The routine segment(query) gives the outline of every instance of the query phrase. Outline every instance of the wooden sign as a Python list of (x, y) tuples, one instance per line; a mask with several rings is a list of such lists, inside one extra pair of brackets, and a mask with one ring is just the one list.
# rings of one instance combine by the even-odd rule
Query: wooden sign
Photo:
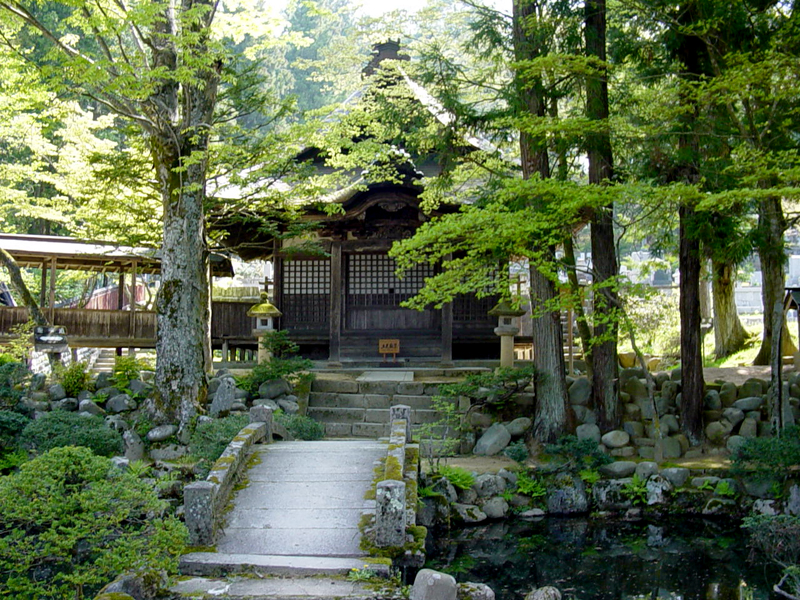
[(396, 357), (399, 352), (400, 344), (399, 339), (379, 339), (379, 353), (383, 354), (383, 359), (385, 362), (387, 354), (392, 354), (394, 360), (396, 360)]

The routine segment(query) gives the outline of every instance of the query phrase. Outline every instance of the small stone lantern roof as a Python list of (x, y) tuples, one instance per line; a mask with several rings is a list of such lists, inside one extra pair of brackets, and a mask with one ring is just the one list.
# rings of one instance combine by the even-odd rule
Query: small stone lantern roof
[(261, 294), (261, 300), (259, 304), (254, 305), (247, 311), (247, 315), (251, 317), (256, 317), (262, 319), (282, 317), (282, 312), (278, 309), (270, 302), (269, 302), (267, 293), (263, 292)]
[(524, 310), (514, 309), (506, 299), (502, 299), (495, 307), (488, 311), (488, 314), (492, 316), (503, 317), (517, 317), (522, 316), (527, 312)]

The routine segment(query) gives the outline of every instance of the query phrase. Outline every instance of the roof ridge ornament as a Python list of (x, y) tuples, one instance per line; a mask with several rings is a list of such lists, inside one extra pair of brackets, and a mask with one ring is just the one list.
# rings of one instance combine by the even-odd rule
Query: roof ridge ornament
[(363, 77), (370, 77), (380, 65), (383, 60), (396, 60), (409, 61), (411, 56), (404, 54), (398, 54), (401, 47), (399, 40), (386, 39), (386, 41), (373, 44), (372, 58), (362, 71)]

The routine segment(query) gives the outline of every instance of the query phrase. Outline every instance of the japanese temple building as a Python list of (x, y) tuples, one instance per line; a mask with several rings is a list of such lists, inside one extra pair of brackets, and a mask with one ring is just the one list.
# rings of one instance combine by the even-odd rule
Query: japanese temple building
[[(399, 360), (448, 363), (452, 360), (495, 358), (499, 355), (499, 339), (493, 331), (498, 319), (487, 315), (497, 299), (462, 295), (440, 309), (413, 310), (402, 307), (401, 303), (415, 295), (422, 288), (425, 279), (436, 272), (437, 266), (420, 265), (398, 279), (395, 262), (387, 253), (394, 242), (412, 236), (419, 226), (434, 216), (421, 210), (419, 177), (438, 173), (439, 166), (433, 157), (410, 157), (403, 171), (402, 183), (388, 182), (348, 187), (330, 194), (324, 201), (338, 203), (342, 210), (335, 214), (317, 209), (309, 209), (304, 217), (320, 225), (315, 235), (325, 254), (300, 255), (291, 241), (271, 240), (256, 253), (246, 230), (231, 231), (227, 241), (231, 246), (248, 241), (250, 255), (242, 258), (265, 258), (273, 261), (273, 302), (282, 313), (276, 327), (288, 331), (290, 338), (300, 345), (302, 356), (334, 363), (392, 360), (392, 353), (380, 354), (380, 341), (392, 340)], [(390, 42), (378, 45), (372, 61), (364, 73), (371, 74), (385, 58), (398, 59), (398, 44)], [(315, 149), (310, 148), (302, 159), (314, 158)], [(411, 88), (413, 94), (421, 94), (420, 89)], [(441, 210), (456, 210), (453, 206)]]

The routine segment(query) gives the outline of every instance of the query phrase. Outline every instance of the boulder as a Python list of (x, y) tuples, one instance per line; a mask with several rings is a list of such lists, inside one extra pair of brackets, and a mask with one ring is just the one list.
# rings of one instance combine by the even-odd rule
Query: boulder
[(630, 477), (621, 479), (601, 480), (594, 484), (591, 491), (594, 508), (598, 510), (617, 510), (626, 509), (631, 507), (631, 502), (622, 490), (632, 481)]
[(499, 495), (506, 489), (506, 480), (498, 475), (487, 473), (478, 476), (475, 480), (474, 488), (477, 493), (479, 498), (487, 498)]
[(227, 377), (222, 379), (215, 394), (209, 410), (209, 415), (213, 418), (217, 418), (224, 417), (228, 415), (235, 400), (234, 393), (235, 387), (235, 383), (233, 379)]
[(468, 505), (476, 504), (478, 500), (478, 496), (477, 491), (473, 488), (466, 489), (457, 489), (457, 501), (462, 504), (470, 504)]
[(142, 381), (138, 379), (132, 379), (127, 386), (134, 396), (145, 396), (149, 393), (150, 387)]
[(30, 383), (30, 391), (39, 391), (43, 390), (46, 382), (46, 375), (43, 373), (36, 373), (32, 375)]
[(732, 406), (738, 396), (737, 386), (732, 382), (725, 382), (720, 386), (719, 395), (722, 407), (726, 408)]
[(59, 410), (63, 411), (72, 412), (78, 410), (79, 404), (78, 400), (75, 398), (63, 398), (62, 400), (56, 401), (51, 402), (51, 410)]
[(679, 440), (674, 437), (667, 437), (662, 440), (663, 459), (669, 459), (680, 458), (683, 453), (683, 451)]
[(729, 452), (733, 453), (745, 443), (746, 438), (739, 435), (731, 435), (727, 441), (726, 446)]
[(258, 389), (258, 395), (260, 398), (273, 399), (291, 393), (291, 386), (285, 379), (277, 379), (262, 383)]
[(671, 482), (665, 477), (659, 474), (655, 474), (647, 480), (646, 484), (647, 494), (647, 505), (657, 505), (664, 504), (669, 500), (669, 495), (673, 489)]
[(64, 386), (60, 384), (52, 384), (48, 389), (48, 393), (50, 401), (59, 401), (67, 397), (67, 395)]
[(85, 399), (79, 402), (78, 410), (82, 412), (87, 412), (97, 416), (105, 416), (106, 412), (91, 399)]
[(132, 462), (144, 460), (144, 445), (139, 435), (134, 430), (128, 430), (123, 433), (124, 453), (125, 458)]
[(130, 429), (130, 425), (121, 417), (117, 415), (110, 415), (105, 417), (105, 426), (109, 428), (117, 431), (121, 433), (126, 431)]
[(110, 459), (113, 466), (117, 468), (121, 471), (125, 471), (129, 470), (130, 466), (130, 460), (125, 457), (119, 456), (115, 456)]
[(505, 518), (509, 509), (509, 505), (502, 497), (496, 496), (483, 503), (481, 509), (489, 519), (498, 519)]
[(497, 475), (501, 477), (506, 481), (507, 485), (511, 487), (515, 487), (517, 483), (518, 479), (518, 475), (515, 473), (504, 468), (498, 471)]
[(640, 438), (644, 436), (644, 427), (642, 423), (637, 421), (625, 421), (623, 424), (623, 430), (628, 433), (631, 438)]
[(601, 440), (604, 445), (610, 448), (620, 448), (628, 444), (630, 440), (630, 436), (627, 432), (619, 430), (614, 430), (608, 432), (601, 437)]
[(266, 406), (270, 408), (274, 411), (279, 410), (279, 404), (273, 400), (269, 399), (258, 398), (253, 401), (253, 406)]
[[(447, 478), (444, 477), (437, 480), (432, 486), (433, 492), (441, 495), (446, 499), (448, 503), (454, 503), (458, 498), (458, 493), (456, 489)], [(477, 492), (474, 497), (477, 498)]]
[(522, 512), (518, 514), (519, 517), (525, 519), (537, 519), (537, 520), (542, 518), (546, 515), (545, 511), (539, 508), (534, 508)]
[(719, 477), (715, 476), (699, 476), (691, 479), (691, 486), (698, 488), (703, 487), (716, 486), (720, 479)]
[(754, 502), (753, 507), (753, 512), (757, 514), (769, 516), (776, 516), (780, 513), (776, 507), (776, 501), (772, 499), (759, 499)]
[(654, 462), (648, 461), (644, 461), (637, 464), (635, 471), (635, 475), (639, 477), (640, 480), (646, 481), (649, 477), (658, 473), (658, 464)]
[(742, 385), (739, 391), (738, 397), (743, 398), (751, 396), (760, 396), (767, 393), (769, 391), (770, 383), (769, 381), (761, 378), (750, 378)]
[(277, 401), (278, 406), (287, 414), (297, 414), (300, 409), (299, 405), (296, 401), (290, 400), (287, 398), (282, 398)]
[(599, 470), (600, 473), (611, 479), (618, 479), (630, 477), (635, 471), (637, 463), (630, 461), (616, 461), (616, 462), (601, 466)]
[(750, 397), (747, 397), (736, 400), (733, 404), (733, 408), (738, 409), (744, 412), (756, 410), (762, 406), (763, 402), (763, 398), (759, 396), (754, 396)]
[(676, 433), (680, 431), (680, 427), (677, 419), (675, 415), (668, 414), (663, 416), (663, 417), (660, 421), (663, 430), (666, 430), (667, 434)]
[(645, 399), (648, 397), (646, 385), (639, 378), (630, 378), (622, 384), (622, 390), (631, 396), (632, 401), (637, 401)]
[(452, 505), (455, 518), (464, 523), (479, 523), (485, 521), (487, 518), (486, 514), (481, 511), (478, 506), (458, 503)]
[(79, 402), (80, 402), (84, 400), (91, 399), (94, 397), (94, 393), (88, 390), (82, 390), (78, 393), (77, 398)]
[(679, 366), (671, 371), (670, 372), (670, 380), (676, 382), (680, 382), (682, 379), (682, 370)]
[(739, 435), (744, 438), (752, 438), (757, 437), (758, 431), (758, 423), (755, 419), (749, 418), (745, 418), (740, 426)]
[(729, 422), (733, 428), (734, 427), (744, 420), (744, 413), (739, 409), (732, 407), (723, 410), (723, 418)]
[(114, 581), (104, 587), (101, 591), (101, 599), (105, 594), (109, 599), (122, 600), (126, 595), (137, 600), (151, 600), (157, 597), (161, 589), (166, 588), (168, 584), (168, 580), (166, 572), (162, 572), (156, 573), (149, 573), (145, 575), (137, 573), (126, 573), (117, 577)]
[(560, 592), (557, 588), (550, 586), (545, 586), (529, 592), (526, 596), (524, 600), (561, 600), (562, 597)]
[(188, 450), (186, 446), (175, 444), (171, 444), (161, 448), (154, 448), (150, 450), (150, 456), (153, 460), (160, 461), (166, 461), (175, 460), (186, 455)]
[(788, 498), (785, 503), (785, 513), (791, 515), (796, 516), (800, 515), (800, 486), (793, 484), (790, 488)]
[(584, 484), (580, 478), (564, 475), (555, 480), (553, 486), (548, 489), (547, 500), (547, 509), (548, 513), (559, 514), (575, 514), (588, 512), (589, 503)]
[(676, 488), (683, 486), (687, 480), (690, 474), (689, 468), (675, 467), (666, 468), (661, 471), (661, 475), (665, 477)]
[(623, 447), (609, 450), (609, 454), (613, 457), (620, 458), (628, 458), (633, 457), (636, 453), (636, 449), (631, 446), (625, 446)]
[(98, 390), (109, 387), (113, 385), (112, 374), (107, 372), (99, 372), (95, 380), (95, 390)]
[(124, 393), (122, 394), (118, 394), (108, 399), (106, 403), (106, 410), (110, 413), (114, 414), (129, 411), (135, 410), (138, 406), (136, 401), (132, 399), (129, 395)]
[(459, 584), (457, 596), (459, 600), (495, 600), (495, 593), (488, 585), (481, 583), (467, 582)]
[(514, 438), (522, 436), (532, 425), (532, 420), (527, 417), (520, 417), (510, 422), (506, 427), (510, 435)]
[(569, 395), (569, 402), (573, 405), (586, 406), (591, 398), (591, 383), (587, 377), (579, 377), (571, 384), (568, 391)]
[(704, 408), (707, 410), (722, 410), (723, 407), (719, 392), (712, 390), (708, 391), (704, 399)]
[(511, 436), (505, 426), (500, 423), (495, 423), (483, 434), (477, 442), (473, 451), (474, 455), (482, 455), (489, 456), (499, 454), (502, 450), (506, 448), (511, 440)]
[(715, 421), (708, 424), (705, 429), (706, 436), (710, 442), (716, 445), (721, 445), (725, 438), (730, 432), (732, 428), (727, 421)]
[(642, 417), (642, 413), (641, 409), (639, 405), (634, 403), (624, 403), (624, 412), (626, 417), (632, 421), (640, 421)]
[(623, 370), (629, 369), (634, 367), (636, 363), (636, 356), (634, 352), (625, 352), (623, 353), (619, 353), (619, 363)]
[(599, 444), (601, 439), (601, 433), (599, 427), (594, 424), (584, 424), (578, 426), (576, 429), (576, 435), (579, 440), (589, 439), (594, 441)]
[(674, 402), (677, 396), (679, 389), (679, 385), (676, 381), (665, 381), (662, 386), (661, 391), (661, 396), (670, 403)]
[(177, 426), (170, 424), (166, 424), (155, 427), (148, 432), (146, 436), (149, 441), (155, 443), (165, 441), (179, 431)]
[(218, 389), (222, 379), (215, 377), (210, 379), (207, 387), (207, 393), (209, 397), (216, 393), (217, 389)]
[(650, 461), (655, 459), (655, 454), (654, 447), (644, 446), (637, 449), (638, 456), (642, 459)]
[(421, 569), (416, 575), (413, 586), (410, 593), (410, 600), (456, 600), (458, 587), (455, 579), (450, 575), (429, 569)]

